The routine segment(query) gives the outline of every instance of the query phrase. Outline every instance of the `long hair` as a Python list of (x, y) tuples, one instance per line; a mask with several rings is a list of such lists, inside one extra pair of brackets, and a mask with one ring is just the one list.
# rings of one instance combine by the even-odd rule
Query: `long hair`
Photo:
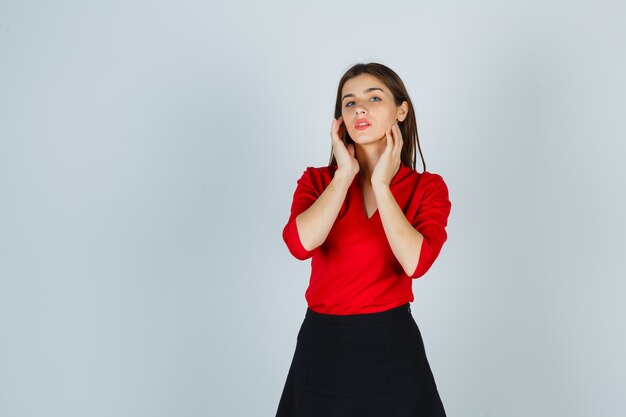
[[(401, 159), (404, 164), (415, 170), (416, 148), (416, 144), (419, 150), (424, 170), (425, 171), (426, 167), (420, 146), (414, 109), (411, 101), (405, 86), (400, 78), (393, 70), (382, 64), (373, 62), (371, 63), (358, 63), (354, 65), (345, 72), (340, 81), (338, 87), (334, 114), (335, 120), (342, 115), (341, 92), (346, 81), (363, 73), (367, 73), (372, 75), (379, 79), (389, 89), (393, 96), (396, 106), (402, 105), (403, 100), (407, 102), (409, 107), (407, 116), (404, 121), (398, 123), (403, 139), (403, 148), (401, 152)], [(346, 145), (354, 142), (346, 130), (342, 138), (343, 143)], [(329, 167), (337, 164), (331, 147), (331, 153)]]

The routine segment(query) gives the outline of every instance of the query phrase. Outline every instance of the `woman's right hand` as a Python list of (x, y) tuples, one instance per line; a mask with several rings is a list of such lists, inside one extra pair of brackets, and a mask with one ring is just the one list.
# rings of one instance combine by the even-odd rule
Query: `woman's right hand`
[(355, 148), (353, 143), (350, 143), (346, 146), (341, 138), (346, 131), (345, 124), (343, 120), (343, 116), (341, 116), (337, 119), (333, 118), (332, 129), (331, 127), (332, 150), (338, 166), (337, 170), (343, 172), (355, 175), (359, 172), (360, 167), (358, 161), (355, 157)]

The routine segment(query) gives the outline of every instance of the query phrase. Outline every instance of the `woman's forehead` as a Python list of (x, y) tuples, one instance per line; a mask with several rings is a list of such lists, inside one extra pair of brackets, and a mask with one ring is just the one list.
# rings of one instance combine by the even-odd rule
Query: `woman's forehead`
[(382, 90), (385, 94), (389, 92), (387, 87), (375, 77), (368, 74), (360, 74), (360, 75), (346, 81), (342, 89), (342, 97), (348, 94), (352, 95), (359, 94), (366, 94), (371, 91), (378, 91)]

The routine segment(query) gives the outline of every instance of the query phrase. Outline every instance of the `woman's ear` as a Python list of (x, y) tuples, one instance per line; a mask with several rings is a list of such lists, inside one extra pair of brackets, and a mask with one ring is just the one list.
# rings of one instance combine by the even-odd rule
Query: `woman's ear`
[(399, 113), (396, 117), (397, 121), (400, 122), (404, 121), (406, 118), (408, 114), (409, 109), (408, 108), (408, 103), (405, 101), (404, 100), (400, 107), (399, 112)]

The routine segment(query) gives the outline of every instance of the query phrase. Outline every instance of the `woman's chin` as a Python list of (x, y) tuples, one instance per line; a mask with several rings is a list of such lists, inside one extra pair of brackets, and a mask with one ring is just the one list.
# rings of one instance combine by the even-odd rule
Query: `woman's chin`
[(360, 135), (352, 136), (354, 142), (358, 144), (363, 145), (370, 143), (376, 142), (385, 138), (385, 137), (384, 133), (382, 136), (378, 137), (375, 135), (365, 134)]

